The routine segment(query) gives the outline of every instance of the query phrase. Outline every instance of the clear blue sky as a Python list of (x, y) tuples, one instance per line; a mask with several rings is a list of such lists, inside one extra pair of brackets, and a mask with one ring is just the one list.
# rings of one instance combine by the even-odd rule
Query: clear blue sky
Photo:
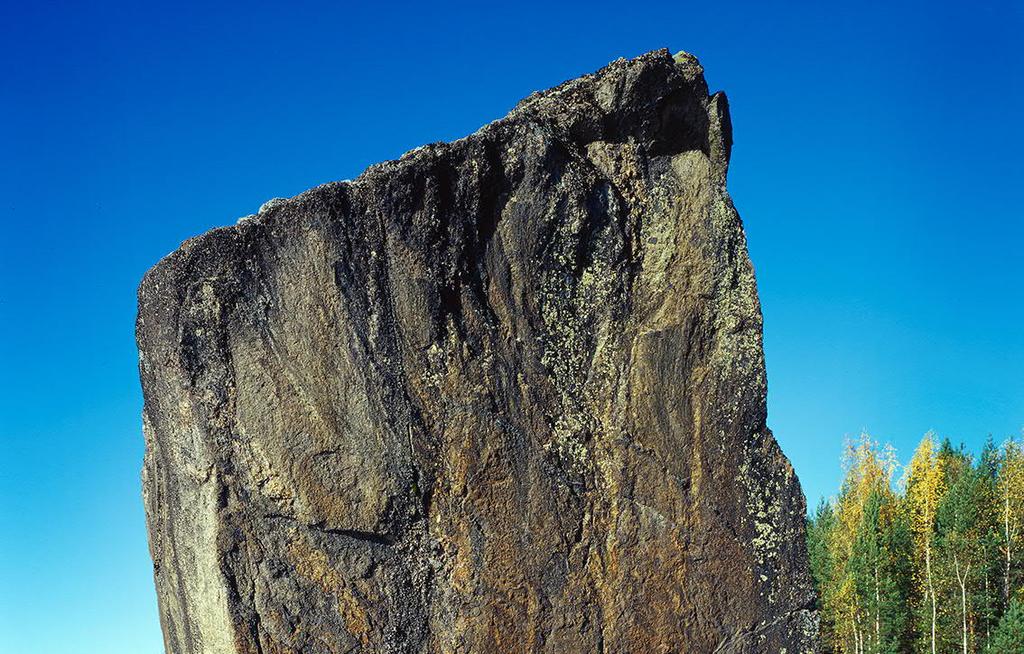
[(828, 11), (825, 3), (644, 3), (554, 3), (365, 5), (281, 3), (231, 7), (182, 3), (5, 3), (0, 12), (0, 245), (0, 653), (142, 654), (162, 651), (139, 489), (142, 442), (133, 327), (136, 284), (149, 266), (190, 236), (255, 211), (263, 201), (332, 180), (355, 177), (366, 166), (426, 142), (459, 137), (502, 115), (521, 97), (623, 57), (662, 47), (692, 51), (702, 58), (711, 87), (729, 92), (736, 134), (730, 189), (747, 226), (766, 319), (771, 426), (794, 463), (811, 503), (836, 488), (842, 439), (865, 428), (907, 452), (928, 428), (976, 448), (990, 432), (1000, 439), (1024, 427), (1024, 214), (1023, 10), (1015, 2), (850, 3)]

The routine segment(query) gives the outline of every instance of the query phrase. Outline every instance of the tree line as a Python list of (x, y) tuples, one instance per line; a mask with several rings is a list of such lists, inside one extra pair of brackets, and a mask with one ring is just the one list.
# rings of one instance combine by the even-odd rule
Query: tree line
[(892, 446), (881, 446), (866, 435), (847, 444), (844, 455), (844, 478), (837, 498), (821, 502), (808, 521), (808, 546), (812, 571), (818, 589), (823, 652), (839, 654), (921, 653), (932, 654), (1024, 652), (1024, 444), (1013, 438), (998, 446), (990, 439), (978, 457), (929, 433), (923, 438), (906, 467), (900, 466)]

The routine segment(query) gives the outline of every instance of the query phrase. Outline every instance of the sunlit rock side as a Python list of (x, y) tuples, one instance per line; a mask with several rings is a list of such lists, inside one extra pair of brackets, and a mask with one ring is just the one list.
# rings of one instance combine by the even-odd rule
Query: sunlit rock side
[(509, 115), (452, 144), (433, 144), (369, 169), (355, 181), (326, 184), (288, 200), (274, 199), (253, 216), (188, 241), (148, 272), (139, 291), (138, 343), (145, 402), (144, 493), (161, 618), (168, 652), (174, 654), (368, 652), (812, 652), (817, 622), (804, 542), (804, 499), (792, 470), (767, 428), (760, 309), (742, 227), (724, 186), (732, 138), (726, 97), (709, 94), (697, 59), (659, 50), (524, 99)]

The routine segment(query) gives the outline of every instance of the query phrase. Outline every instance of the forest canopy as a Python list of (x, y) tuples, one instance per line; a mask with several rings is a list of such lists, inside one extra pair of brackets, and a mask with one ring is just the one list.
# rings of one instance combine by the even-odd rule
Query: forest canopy
[(846, 445), (843, 463), (844, 478), (837, 498), (822, 501), (808, 521), (808, 544), (812, 570), (819, 593), (823, 651), (858, 654), (917, 652), (935, 654), (942, 652), (1024, 652), (1024, 445), (1014, 437), (997, 446), (990, 438), (977, 457), (930, 433), (925, 435), (906, 467), (900, 467), (893, 447), (880, 445), (865, 434)]

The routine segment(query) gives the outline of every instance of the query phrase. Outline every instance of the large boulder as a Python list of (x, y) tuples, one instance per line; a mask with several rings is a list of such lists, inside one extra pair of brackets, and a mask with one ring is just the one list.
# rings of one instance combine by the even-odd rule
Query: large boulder
[(270, 202), (256, 215), (190, 240), (148, 272), (140, 287), (137, 331), (145, 405), (144, 494), (163, 630), (169, 653), (472, 652), (813, 652), (817, 618), (804, 541), (805, 502), (797, 480), (767, 426), (761, 314), (742, 224), (725, 189), (732, 135), (726, 97), (710, 93), (694, 57), (658, 50), (524, 99), (509, 115), (456, 142), (429, 145), (369, 169), (355, 181), (326, 184), (291, 199)]

